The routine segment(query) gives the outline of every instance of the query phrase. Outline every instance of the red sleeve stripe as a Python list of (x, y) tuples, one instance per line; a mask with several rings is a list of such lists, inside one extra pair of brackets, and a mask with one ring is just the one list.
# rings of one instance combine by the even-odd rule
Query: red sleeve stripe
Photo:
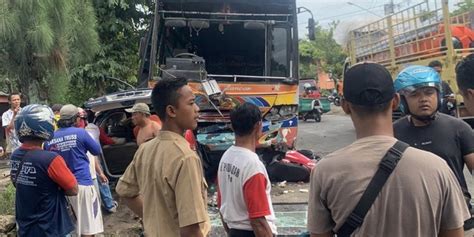
[(51, 163), (48, 168), (48, 174), (51, 179), (55, 182), (64, 190), (69, 190), (75, 187), (77, 183), (75, 176), (72, 173), (67, 166), (64, 160), (61, 156), (57, 156)]
[(220, 210), (221, 205), (222, 201), (221, 203), (221, 195), (219, 186), (218, 179), (216, 179), (217, 193), (217, 205)]
[(246, 202), (248, 212), (251, 219), (267, 216), (271, 214), (269, 203), (266, 192), (267, 180), (263, 173), (258, 173), (253, 176), (246, 181), (243, 187), (244, 198), (245, 204)]

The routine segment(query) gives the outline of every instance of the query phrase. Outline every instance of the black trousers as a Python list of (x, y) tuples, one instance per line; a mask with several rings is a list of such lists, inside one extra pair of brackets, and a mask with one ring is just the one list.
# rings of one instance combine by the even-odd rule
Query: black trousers
[(228, 237), (255, 237), (255, 235), (253, 231), (245, 230), (231, 229), (230, 228)]
[[(246, 230), (230, 229), (229, 232), (228, 237), (255, 237), (255, 235), (253, 231)], [(273, 236), (275, 236), (274, 234)]]

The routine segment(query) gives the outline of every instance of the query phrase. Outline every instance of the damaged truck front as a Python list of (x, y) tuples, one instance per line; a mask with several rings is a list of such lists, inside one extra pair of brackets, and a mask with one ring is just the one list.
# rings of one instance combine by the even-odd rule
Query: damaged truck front
[[(157, 80), (164, 78), (186, 77), (196, 96), (196, 101), (201, 110), (198, 127), (194, 132), (197, 150), (202, 159), (208, 180), (212, 180), (216, 173), (219, 161), (224, 151), (234, 143), (234, 136), (230, 126), (229, 112), (236, 106), (245, 102), (253, 103), (259, 107), (263, 115), (263, 131), (258, 143), (258, 152), (263, 156), (270, 156), (279, 150), (293, 149), (296, 141), (298, 120), (298, 37), (297, 8), (294, 0), (162, 0), (156, 7), (153, 21), (147, 36), (141, 42), (141, 63), (139, 75), (139, 86), (151, 88)], [(310, 33), (314, 26), (314, 20), (310, 18)]]

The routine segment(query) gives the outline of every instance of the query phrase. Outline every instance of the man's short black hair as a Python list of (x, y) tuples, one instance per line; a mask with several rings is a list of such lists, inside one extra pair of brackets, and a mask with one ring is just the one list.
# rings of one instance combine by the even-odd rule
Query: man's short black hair
[(460, 90), (464, 91), (468, 89), (474, 89), (474, 54), (470, 54), (457, 64), (456, 69), (456, 79), (458, 87)]
[(95, 114), (92, 110), (88, 109), (84, 110), (86, 111), (87, 122), (89, 123), (93, 123), (95, 118)]
[(77, 115), (76, 115), (71, 118), (67, 119), (59, 119), (57, 122), (57, 126), (60, 128), (64, 128), (73, 127), (75, 124), (77, 119)]
[(232, 126), (234, 133), (238, 136), (245, 136), (251, 134), (256, 124), (261, 121), (262, 117), (261, 112), (257, 106), (253, 104), (247, 102), (240, 105), (235, 108), (231, 111), (230, 116)]
[(154, 109), (156, 113), (162, 121), (166, 119), (166, 108), (168, 105), (177, 106), (179, 99), (181, 95), (178, 91), (182, 87), (187, 85), (187, 79), (182, 77), (176, 78), (167, 78), (159, 80), (153, 89), (151, 97), (152, 104)]
[(437, 60), (434, 60), (432, 61), (427, 65), (432, 68), (436, 67), (440, 67), (442, 68), (443, 66), (441, 62)]
[(379, 114), (384, 113), (388, 110), (389, 110), (391, 105), (391, 101), (381, 104), (369, 106), (363, 106), (359, 105), (351, 104), (351, 107), (354, 112), (361, 117), (364, 117), (371, 116)]
[(63, 105), (61, 104), (53, 104), (51, 107), (52, 111), (55, 112), (55, 113), (60, 111)]
[(11, 99), (13, 95), (17, 95), (21, 97), (21, 94), (18, 92), (11, 92), (8, 97), (8, 101), (11, 101)]

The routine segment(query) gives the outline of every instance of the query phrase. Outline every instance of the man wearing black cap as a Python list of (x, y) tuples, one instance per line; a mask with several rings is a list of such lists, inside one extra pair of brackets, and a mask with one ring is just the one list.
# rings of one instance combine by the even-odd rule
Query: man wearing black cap
[[(356, 131), (357, 139), (354, 143), (329, 155), (319, 162), (312, 172), (308, 211), (308, 228), (312, 237), (332, 236), (336, 233), (340, 236), (382, 236), (386, 237), (397, 236), (463, 236), (463, 223), (469, 216), (459, 184), (445, 162), (434, 154), (408, 147), (394, 138), (391, 118), (393, 109), (397, 108), (400, 100), (399, 95), (395, 93), (390, 73), (382, 66), (372, 63), (363, 63), (352, 66), (346, 73), (344, 84), (344, 97), (342, 101), (342, 108), (351, 117)], [(378, 192), (370, 183), (374, 176), (380, 177), (379, 173), (388, 173)], [(364, 215), (360, 204), (361, 198), (367, 207)], [(391, 171), (387, 172), (387, 157), (392, 161), (389, 165)], [(374, 196), (373, 200), (361, 197), (366, 196)]]

